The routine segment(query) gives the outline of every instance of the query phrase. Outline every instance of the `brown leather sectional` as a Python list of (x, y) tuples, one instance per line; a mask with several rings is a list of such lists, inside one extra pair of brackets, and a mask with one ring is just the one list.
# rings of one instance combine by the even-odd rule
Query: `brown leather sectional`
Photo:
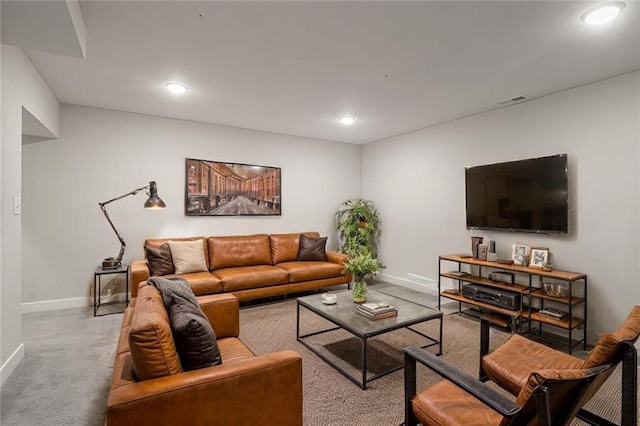
[[(208, 271), (176, 275), (165, 275), (166, 278), (178, 276), (186, 279), (197, 296), (221, 293), (230, 293), (242, 300), (254, 299), (312, 290), (324, 287), (350, 283), (352, 276), (342, 274), (347, 257), (342, 253), (326, 251), (327, 261), (297, 261), (300, 233), (288, 234), (262, 234), (239, 236), (222, 236), (179, 238), (158, 238), (145, 240), (144, 246), (159, 247), (170, 240), (179, 241), (202, 240)], [(131, 284), (132, 298), (136, 297), (139, 284), (149, 279), (149, 268), (146, 260), (133, 260), (131, 267)], [(320, 237), (318, 232), (306, 232), (302, 235), (315, 238)]]
[(248, 425), (301, 426), (303, 421), (302, 360), (294, 351), (284, 351), (257, 356), (239, 340), (239, 303), (237, 298), (230, 294), (198, 296), (198, 302), (215, 332), (222, 359), (222, 364), (186, 372), (182, 368), (172, 335), (169, 318), (158, 289), (149, 285), (141, 285), (137, 297), (132, 300), (124, 315), (116, 355), (108, 400), (106, 425), (128, 426), (153, 425), (183, 425), (233, 426)]

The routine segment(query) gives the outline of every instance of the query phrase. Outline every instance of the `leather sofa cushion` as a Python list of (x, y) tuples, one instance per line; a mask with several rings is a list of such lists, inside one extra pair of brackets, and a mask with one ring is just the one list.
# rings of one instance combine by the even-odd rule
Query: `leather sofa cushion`
[(640, 306), (635, 306), (625, 321), (619, 329), (612, 333), (607, 333), (602, 336), (584, 361), (582, 368), (589, 368), (610, 363), (616, 355), (622, 341), (627, 341), (636, 342), (640, 333)]
[(144, 247), (146, 258), (148, 262), (150, 276), (161, 276), (175, 273), (175, 268), (174, 266), (170, 248), (167, 242), (158, 247), (148, 246)]
[(134, 371), (139, 380), (146, 380), (180, 373), (182, 369), (173, 338), (168, 315), (159, 292), (155, 287), (147, 285), (140, 288), (134, 313), (129, 328), (129, 347)]
[(172, 297), (172, 302), (169, 309), (171, 328), (183, 370), (188, 371), (195, 370), (222, 363), (220, 353), (213, 328), (198, 305), (174, 293)]
[(259, 265), (271, 265), (271, 256), (269, 240), (269, 236), (265, 234), (256, 234), (258, 235), (238, 236), (214, 237), (208, 237), (209, 261), (209, 269), (213, 271), (224, 268), (228, 268)]
[(303, 233), (275, 234), (269, 235), (272, 263), (273, 265), (285, 262), (295, 261), (297, 259), (299, 248), (300, 235), (304, 235), (308, 237), (315, 238), (319, 237), (319, 232), (305, 232)]
[(299, 261), (321, 261), (325, 262), (327, 261), (325, 249), (327, 237), (312, 238), (301, 234), (299, 241), (299, 248), (296, 260)]
[(249, 266), (234, 268), (227, 268), (215, 270), (214, 273), (222, 282), (224, 292), (229, 292), (247, 289), (251, 289), (282, 284), (287, 284), (289, 281), (289, 273), (284, 269), (268, 265), (260, 265), (256, 266)]
[(412, 410), (419, 422), (425, 426), (458, 426), (481, 425), (499, 425), (502, 419), (501, 415), (491, 409), (480, 401), (449, 381), (444, 380), (417, 394), (412, 401)]
[(482, 364), (486, 374), (497, 384), (514, 395), (518, 395), (526, 384), (532, 371), (551, 369), (582, 369), (582, 360), (528, 339), (515, 333), (501, 346), (494, 351), (483, 357)]
[(295, 261), (278, 264), (276, 266), (289, 272), (289, 281), (293, 283), (331, 278), (342, 277), (342, 271), (345, 266), (329, 262), (318, 262), (316, 261), (308, 262)]
[(219, 293), (222, 293), (222, 283), (220, 279), (210, 272), (201, 272), (179, 275), (168, 275), (163, 278), (170, 278), (179, 277), (187, 280), (192, 290), (196, 296)]

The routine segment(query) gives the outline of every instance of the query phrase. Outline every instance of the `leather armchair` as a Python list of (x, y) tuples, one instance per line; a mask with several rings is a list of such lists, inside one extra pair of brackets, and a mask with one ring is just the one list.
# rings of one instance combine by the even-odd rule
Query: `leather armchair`
[[(580, 408), (614, 370), (615, 366), (611, 364), (580, 370), (543, 370), (532, 373), (527, 382), (515, 401), (425, 350), (417, 347), (408, 347), (404, 349), (405, 359), (405, 426), (414, 426), (420, 423), (425, 426), (498, 426), (521, 425), (564, 426), (570, 423)], [(416, 363), (423, 364), (446, 379), (416, 394)]]
[[(522, 389), (532, 371), (542, 369), (582, 369), (611, 363), (616, 364), (622, 363), (621, 404), (621, 420), (623, 426), (636, 426), (638, 422), (637, 394), (638, 390), (637, 365), (637, 351), (634, 345), (640, 334), (640, 306), (635, 306), (618, 330), (603, 335), (584, 360), (546, 346), (519, 335), (512, 335), (505, 344), (489, 353), (489, 323), (484, 319), (481, 324), (480, 375), (481, 380), (489, 379), (516, 396)], [(576, 417), (594, 424), (612, 424), (609, 421), (582, 408)]]

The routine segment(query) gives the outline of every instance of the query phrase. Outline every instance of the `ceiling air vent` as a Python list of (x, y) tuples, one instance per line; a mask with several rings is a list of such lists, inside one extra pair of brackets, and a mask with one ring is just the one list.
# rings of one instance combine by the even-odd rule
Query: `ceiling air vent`
[(497, 104), (502, 106), (511, 104), (523, 101), (529, 99), (525, 96), (521, 95), (515, 97), (498, 102), (497, 103)]

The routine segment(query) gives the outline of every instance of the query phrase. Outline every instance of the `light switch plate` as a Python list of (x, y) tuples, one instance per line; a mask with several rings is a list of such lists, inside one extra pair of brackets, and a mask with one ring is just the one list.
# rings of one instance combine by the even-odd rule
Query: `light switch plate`
[(13, 214), (16, 215), (20, 215), (21, 213), (21, 199), (18, 197), (14, 197), (13, 200)]

